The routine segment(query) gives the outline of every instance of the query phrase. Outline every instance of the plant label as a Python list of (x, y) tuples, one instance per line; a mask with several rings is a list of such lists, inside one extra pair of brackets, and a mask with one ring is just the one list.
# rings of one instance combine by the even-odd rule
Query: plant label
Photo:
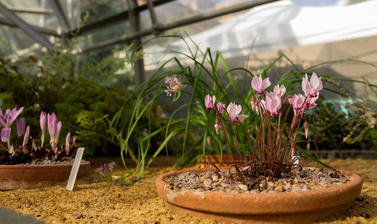
[(76, 154), (71, 170), (70, 174), (66, 188), (68, 190), (72, 191), (76, 180), (80, 165), (81, 162), (84, 149), (85, 148), (81, 147), (77, 150)]

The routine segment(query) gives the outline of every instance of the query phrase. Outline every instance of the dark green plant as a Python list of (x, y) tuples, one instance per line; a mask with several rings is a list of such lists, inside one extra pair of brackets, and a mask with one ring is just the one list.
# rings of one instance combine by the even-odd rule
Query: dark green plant
[[(131, 81), (126, 81), (132, 76), (131, 63), (138, 54), (131, 51), (129, 46), (119, 49), (115, 49), (112, 54), (101, 61), (93, 61), (81, 66), (82, 70), (76, 71), (75, 64), (78, 56), (72, 52), (79, 41), (75, 39), (64, 46), (57, 47), (53, 54), (47, 54), (39, 59), (33, 56), (20, 57), (13, 61), (0, 57), (0, 101), (2, 106), (7, 107), (24, 106), (24, 114), (29, 118), (28, 123), (33, 127), (38, 127), (37, 115), (41, 109), (48, 112), (55, 111), (61, 120), (65, 121), (64, 131), (70, 130), (77, 138), (78, 145), (86, 147), (86, 155), (97, 155), (109, 153), (116, 153), (118, 149), (109, 133), (108, 117), (113, 117), (119, 110), (124, 101), (128, 98), (129, 94), (125, 87)], [(36, 128), (32, 128), (32, 136), (38, 133), (33, 133)], [(125, 57), (119, 57), (119, 53), (123, 53)], [(128, 115), (126, 110), (123, 115)]]

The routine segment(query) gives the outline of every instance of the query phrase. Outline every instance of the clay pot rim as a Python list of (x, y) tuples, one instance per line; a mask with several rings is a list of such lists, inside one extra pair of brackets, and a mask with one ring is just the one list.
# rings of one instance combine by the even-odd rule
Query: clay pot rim
[[(209, 169), (189, 169), (170, 173), (160, 176), (156, 181), (156, 186), (158, 194), (166, 201), (174, 205), (186, 208), (210, 212), (216, 212), (232, 214), (267, 214), (301, 212), (325, 209), (338, 206), (354, 200), (359, 195), (361, 190), (362, 180), (358, 175), (343, 171), (341, 171), (350, 176), (350, 181), (344, 184), (329, 187), (320, 189), (292, 192), (264, 193), (242, 193), (222, 192), (210, 191), (188, 190), (179, 191), (175, 192), (171, 191), (167, 188), (167, 183), (162, 180), (166, 177), (186, 172), (203, 172)], [(241, 206), (236, 210), (231, 210), (232, 204), (245, 204)]]
[[(0, 164), (0, 169), (23, 169), (28, 168), (26, 169), (31, 169), (36, 168), (34, 169), (41, 168), (64, 168), (68, 166), (72, 166), (72, 164), (37, 164), (39, 165), (33, 164), (11, 164), (13, 165), (5, 164)], [(81, 160), (80, 165), (86, 165), (90, 164), (90, 161)]]

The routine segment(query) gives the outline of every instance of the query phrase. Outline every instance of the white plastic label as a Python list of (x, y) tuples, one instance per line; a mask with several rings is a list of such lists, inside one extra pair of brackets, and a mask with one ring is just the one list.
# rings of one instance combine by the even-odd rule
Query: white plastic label
[(72, 191), (76, 180), (80, 165), (81, 162), (84, 149), (85, 148), (81, 147), (77, 150), (73, 165), (72, 166), (70, 174), (66, 188), (68, 190)]

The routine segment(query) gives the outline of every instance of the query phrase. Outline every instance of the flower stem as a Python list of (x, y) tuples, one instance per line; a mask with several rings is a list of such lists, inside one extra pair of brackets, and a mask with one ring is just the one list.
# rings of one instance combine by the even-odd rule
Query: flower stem
[(220, 114), (219, 116), (220, 120), (224, 134), (224, 135), (226, 139), (227, 145), (230, 151), (233, 162), (234, 160), (234, 158), (232, 150), (229, 139), (227, 133), (223, 120), (222, 121)]

